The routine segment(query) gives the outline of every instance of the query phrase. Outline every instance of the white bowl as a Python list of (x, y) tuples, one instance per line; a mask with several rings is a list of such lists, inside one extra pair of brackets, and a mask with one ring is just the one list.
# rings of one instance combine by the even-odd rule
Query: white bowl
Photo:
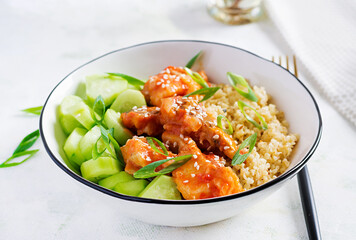
[[(99, 194), (103, 193), (113, 197), (113, 207), (119, 208), (122, 213), (130, 217), (153, 224), (172, 226), (195, 226), (211, 223), (232, 217), (275, 191), (295, 175), (303, 167), (313, 154), (320, 140), (322, 123), (319, 109), (315, 100), (309, 91), (300, 80), (280, 66), (247, 51), (232, 46), (216, 43), (200, 41), (179, 40), (177, 41), (162, 41), (145, 43), (113, 51), (97, 58), (77, 68), (64, 78), (51, 92), (44, 106), (40, 120), (40, 132), (45, 147), (49, 155), (58, 166), (76, 180), (90, 187)], [(126, 196), (102, 187), (83, 178), (71, 170), (65, 163), (66, 159), (62, 149), (65, 136), (58, 123), (56, 116), (56, 109), (65, 96), (76, 93), (78, 87), (86, 75), (108, 72), (120, 72), (144, 79), (159, 72), (169, 65), (182, 66), (196, 53), (200, 50), (204, 51), (203, 68), (213, 83), (227, 83), (226, 72), (231, 71), (239, 74), (249, 79), (253, 85), (263, 86), (272, 97), (274, 102), (280, 110), (284, 111), (286, 118), (290, 125), (289, 131), (300, 134), (300, 139), (291, 158), (291, 164), (287, 171), (277, 178), (260, 186), (244, 192), (232, 195), (216, 198), (201, 200), (157, 200)]]

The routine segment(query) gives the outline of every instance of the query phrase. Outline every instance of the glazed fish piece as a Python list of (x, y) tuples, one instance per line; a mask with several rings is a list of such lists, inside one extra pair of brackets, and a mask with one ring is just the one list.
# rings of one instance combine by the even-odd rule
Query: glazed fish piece
[[(160, 73), (154, 76), (151, 76), (144, 86), (142, 92), (146, 99), (147, 103), (156, 106), (160, 106), (162, 99), (169, 97), (178, 96), (183, 96), (187, 94), (195, 91), (202, 88), (199, 84), (194, 81), (185, 71), (183, 68), (179, 67), (169, 66)], [(207, 78), (204, 72), (199, 73), (207, 80)]]
[(158, 107), (147, 107), (145, 106), (140, 108), (134, 108), (130, 111), (126, 113), (121, 113), (121, 118), (124, 125), (135, 132), (139, 135), (146, 134), (150, 136), (156, 136), (160, 135), (163, 131), (162, 125), (159, 120), (160, 108)]
[(203, 154), (197, 146), (195, 142), (190, 137), (180, 136), (174, 133), (164, 132), (162, 138), (164, 142), (168, 142), (171, 147), (177, 149), (180, 155), (193, 154), (193, 156), (187, 163), (173, 171), (172, 175), (178, 189), (185, 199), (189, 200), (210, 198), (223, 196), (232, 194), (244, 191), (243, 190), (238, 178), (230, 167), (225, 167), (225, 160), (217, 155), (211, 154)]
[(235, 142), (230, 135), (224, 132), (221, 128), (217, 127), (216, 116), (208, 111), (200, 104), (199, 104), (197, 99), (177, 96), (177, 97), (166, 98), (162, 100), (160, 121), (166, 131), (174, 132), (178, 135), (182, 134), (193, 138), (201, 149), (216, 152), (223, 152), (228, 158), (232, 159), (238, 148)]
[[(124, 160), (126, 164), (125, 171), (130, 174), (133, 174), (140, 169), (145, 166), (153, 162), (177, 156), (168, 150), (169, 157), (157, 152), (151, 148), (147, 141), (146, 137), (138, 137), (136, 136), (131, 139), (127, 141), (127, 142), (121, 149)], [(172, 163), (169, 161), (156, 168), (158, 171)], [(163, 150), (157, 145), (155, 146), (161, 151)]]

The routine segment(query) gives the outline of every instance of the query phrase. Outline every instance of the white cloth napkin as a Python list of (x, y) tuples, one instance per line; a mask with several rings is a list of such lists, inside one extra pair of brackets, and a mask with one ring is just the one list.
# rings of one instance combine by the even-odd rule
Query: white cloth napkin
[(311, 76), (311, 80), (314, 81), (320, 90), (333, 105), (348, 119), (356, 126), (356, 15), (356, 0), (266, 0), (265, 5), (268, 14), (299, 60), (309, 72)]

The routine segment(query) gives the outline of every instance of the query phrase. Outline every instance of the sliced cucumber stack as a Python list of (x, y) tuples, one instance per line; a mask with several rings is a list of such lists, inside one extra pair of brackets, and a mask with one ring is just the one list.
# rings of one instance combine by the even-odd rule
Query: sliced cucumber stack
[(80, 151), (78, 151), (80, 141), (83, 137), (86, 134), (87, 130), (82, 128), (75, 128), (67, 139), (65, 143), (63, 148), (69, 161), (73, 162), (77, 165), (80, 166), (80, 165), (84, 160), (84, 158)]
[(120, 117), (120, 113), (116, 113), (114, 110), (110, 109), (108, 109), (105, 114), (104, 118), (104, 122), (105, 122), (108, 128), (113, 128), (114, 130), (114, 137), (117, 142), (121, 145), (124, 145), (128, 139), (132, 138), (133, 135), (130, 130), (129, 130), (122, 125)]
[[(107, 147), (101, 138), (99, 141), (97, 140), (101, 137), (101, 132), (99, 126), (95, 126), (83, 136), (79, 143), (79, 148), (77, 148), (77, 151), (80, 151), (83, 157), (83, 162), (92, 158), (92, 153), (94, 146), (96, 143), (98, 141), (97, 145), (98, 151), (99, 152), (101, 152)], [(114, 148), (111, 143), (111, 150), (114, 151)], [(105, 153), (110, 153), (107, 149)], [(81, 163), (79, 164), (78, 162), (79, 166)]]
[(162, 175), (155, 178), (138, 196), (140, 197), (147, 198), (159, 199), (176, 200), (181, 200), (181, 196), (176, 184), (171, 177), (164, 175)]
[(96, 159), (91, 159), (83, 163), (82, 163), (81, 167), (80, 167), (83, 178), (93, 182), (96, 182), (102, 179), (117, 173), (121, 171), (120, 166), (118, 160), (117, 160), (112, 157), (108, 156), (104, 156)]
[(71, 95), (64, 98), (59, 108), (59, 117), (60, 123), (62, 127), (66, 134), (70, 134), (76, 127), (83, 127), (89, 130), (93, 127), (95, 123), (92, 117), (92, 111), (84, 102), (80, 97)]
[(146, 102), (144, 97), (142, 93), (140, 91), (131, 89), (127, 89), (127, 90), (121, 93), (115, 100), (111, 106), (111, 109), (121, 113), (130, 111), (130, 110), (135, 106), (139, 107), (146, 106)]
[(104, 179), (100, 181), (99, 182), (98, 184), (106, 188), (113, 190), (115, 187), (118, 183), (127, 182), (135, 180), (135, 178), (131, 175), (125, 172), (126, 171), (122, 171), (118, 173)]
[(127, 81), (117, 77), (111, 76), (95, 75), (91, 75), (93, 76), (87, 76), (86, 79), (86, 91), (87, 97), (91, 105), (92, 104), (93, 104), (96, 98), (100, 95), (103, 97), (106, 106), (109, 106), (121, 92), (127, 89), (128, 85)]
[(139, 179), (141, 180), (136, 180), (132, 181), (119, 183), (115, 186), (113, 190), (122, 194), (133, 196), (138, 196), (145, 188), (148, 184), (149, 183), (147, 180)]

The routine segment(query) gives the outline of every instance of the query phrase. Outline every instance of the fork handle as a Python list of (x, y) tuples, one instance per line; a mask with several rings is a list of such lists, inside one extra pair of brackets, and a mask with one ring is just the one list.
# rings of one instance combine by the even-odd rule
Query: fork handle
[(307, 166), (305, 165), (303, 169), (297, 174), (299, 190), (303, 209), (304, 215), (305, 220), (309, 237), (309, 239), (316, 240), (317, 240), (321, 239), (321, 235), (318, 218), (317, 211), (315, 204), (312, 188), (308, 170)]

